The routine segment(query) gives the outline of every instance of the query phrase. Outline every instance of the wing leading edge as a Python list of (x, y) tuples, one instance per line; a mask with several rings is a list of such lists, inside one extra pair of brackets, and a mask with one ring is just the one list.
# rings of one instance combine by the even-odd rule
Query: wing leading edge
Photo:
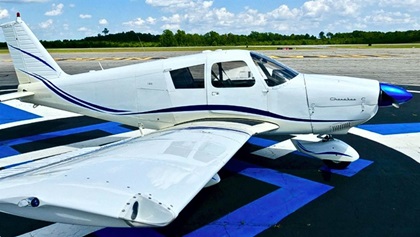
[[(162, 131), (114, 145), (109, 145), (85, 154), (72, 156), (68, 154), (60, 162), (0, 180), (0, 210), (12, 214), (42, 220), (75, 224), (115, 227), (124, 227), (163, 226), (169, 224), (209, 181), (243, 145), (255, 133), (276, 128), (270, 124), (251, 126), (236, 123), (220, 122), (211, 123), (193, 123)], [(17, 168), (24, 170), (26, 166), (35, 164), (25, 164)]]

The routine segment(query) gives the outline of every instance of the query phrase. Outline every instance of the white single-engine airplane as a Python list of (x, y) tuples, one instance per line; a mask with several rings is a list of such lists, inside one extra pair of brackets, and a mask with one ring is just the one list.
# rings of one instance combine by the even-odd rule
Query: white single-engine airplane
[(252, 135), (259, 133), (282, 134), (320, 134), (317, 141), (292, 139), (297, 150), (325, 161), (328, 166), (343, 168), (360, 157), (358, 153), (347, 144), (330, 136), (336, 134), (345, 134), (351, 127), (364, 123), (375, 115), (379, 106), (397, 106), (411, 99), (412, 95), (402, 88), (373, 80), (334, 76), (301, 74), (270, 58), (258, 53), (240, 50), (218, 50), (75, 75), (69, 75), (64, 72), (40, 43), (18, 14), (16, 21), (1, 25), (14, 65), (19, 83), (17, 92), (0, 96), (0, 101), (19, 99), (24, 102), (55, 108), (137, 127), (155, 129), (153, 133), (100, 147), (88, 148), (17, 165), (0, 170), (0, 211), (20, 216), (47, 221), (86, 225), (114, 227), (131, 227), (164, 226), (172, 222), (202, 188), (218, 183), (220, 179), (217, 173)]

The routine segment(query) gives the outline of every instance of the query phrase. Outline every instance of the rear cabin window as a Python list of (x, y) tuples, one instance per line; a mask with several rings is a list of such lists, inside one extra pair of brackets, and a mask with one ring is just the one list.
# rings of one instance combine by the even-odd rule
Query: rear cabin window
[(211, 73), (211, 77), (212, 85), (217, 88), (232, 87), (232, 88), (239, 87), (251, 87), (255, 84), (255, 80), (247, 64), (243, 61), (231, 61), (225, 62), (216, 63), (212, 65)]
[(201, 65), (191, 66), (190, 67), (182, 68), (170, 71), (170, 74), (175, 88), (178, 89), (191, 89), (204, 88), (204, 64)]

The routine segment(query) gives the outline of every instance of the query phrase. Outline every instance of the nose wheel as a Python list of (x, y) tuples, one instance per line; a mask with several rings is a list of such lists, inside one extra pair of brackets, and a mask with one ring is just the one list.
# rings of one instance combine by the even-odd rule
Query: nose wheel
[(347, 168), (350, 164), (352, 162), (339, 161), (327, 160), (323, 160), (324, 164), (329, 168), (334, 169), (343, 169)]
[[(326, 160), (324, 159), (323, 161), (326, 166), (331, 169), (343, 169), (347, 168), (350, 164), (351, 162), (340, 161), (330, 160)], [(325, 135), (319, 135), (318, 138), (322, 139), (322, 142), (327, 142), (335, 139), (333, 137), (331, 134), (327, 134)]]
[(310, 139), (306, 137), (296, 137), (291, 139), (292, 143), (298, 151), (305, 154), (322, 160), (328, 168), (333, 169), (344, 169), (348, 167), (351, 162), (355, 161), (359, 158), (359, 154), (350, 146), (344, 142), (340, 140), (335, 138), (330, 134), (324, 135), (318, 135), (316, 139)]

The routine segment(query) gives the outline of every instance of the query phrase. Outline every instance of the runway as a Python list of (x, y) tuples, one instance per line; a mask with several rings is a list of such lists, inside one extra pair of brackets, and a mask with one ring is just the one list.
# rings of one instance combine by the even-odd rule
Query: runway
[[(153, 229), (126, 229), (83, 227), (41, 222), (0, 214), (0, 236), (150, 236), (353, 236), (417, 236), (420, 231), (420, 182), (420, 108), (420, 49), (400, 49), (396, 50), (363, 51), (353, 50), (322, 50), (289, 52), (271, 51), (265, 53), (304, 73), (319, 73), (371, 78), (403, 85), (413, 92), (414, 98), (399, 109), (391, 108), (381, 109), (375, 117), (367, 123), (351, 130), (349, 135), (337, 137), (355, 148), (362, 158), (343, 171), (329, 170), (319, 160), (305, 156), (293, 150), (288, 143), (290, 136), (259, 136), (251, 138), (219, 174), (222, 180), (220, 184), (202, 190), (173, 223), (166, 227)], [(75, 149), (85, 146), (104, 144), (131, 136), (138, 131), (130, 127), (40, 107), (36, 108), (15, 101), (1, 104), (0, 127), (0, 163), (13, 156), (53, 152), (57, 146)], [(90, 60), (71, 60), (75, 58), (107, 58), (100, 63), (105, 68), (140, 62), (146, 57), (159, 58), (191, 52), (135, 55), (128, 53), (115, 53), (111, 55), (53, 55), (57, 58), (68, 58), (58, 62), (66, 72), (73, 73), (100, 69), (97, 62)], [(0, 78), (8, 88), (13, 88), (14, 76), (6, 55), (0, 55)], [(111, 60), (118, 57), (139, 58), (135, 60)]]

